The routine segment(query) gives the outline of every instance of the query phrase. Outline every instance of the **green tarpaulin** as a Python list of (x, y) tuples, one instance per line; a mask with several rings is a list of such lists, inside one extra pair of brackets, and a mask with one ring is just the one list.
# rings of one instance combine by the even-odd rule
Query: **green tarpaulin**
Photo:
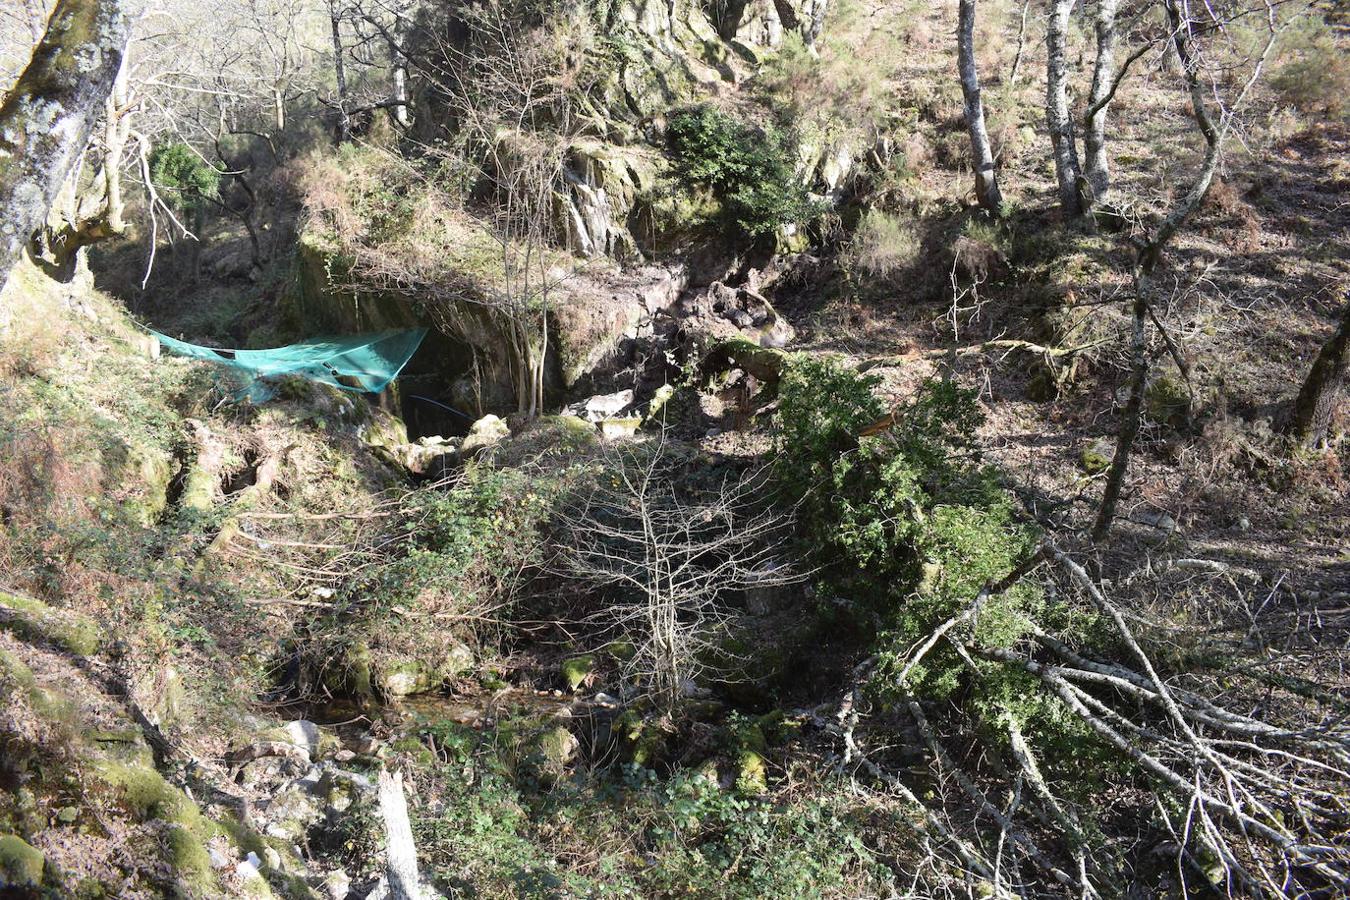
[(217, 349), (183, 342), (152, 331), (165, 350), (173, 353), (222, 365), (236, 372), (246, 383), (240, 395), (256, 402), (264, 402), (274, 395), (274, 388), (265, 380), (294, 374), (348, 391), (378, 393), (393, 381), (418, 349), (427, 332), (425, 328), (343, 337), (326, 337), (268, 350), (243, 350)]

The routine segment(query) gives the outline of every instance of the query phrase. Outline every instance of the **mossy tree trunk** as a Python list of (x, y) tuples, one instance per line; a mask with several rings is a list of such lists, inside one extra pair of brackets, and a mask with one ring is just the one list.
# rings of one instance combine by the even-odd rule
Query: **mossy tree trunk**
[(1334, 404), (1344, 384), (1347, 368), (1350, 363), (1350, 295), (1346, 295), (1346, 302), (1339, 325), (1331, 337), (1322, 347), (1296, 399), (1291, 427), (1292, 435), (1306, 446), (1314, 447), (1326, 443)]
[(129, 35), (129, 20), (122, 0), (60, 0), (49, 20), (47, 30), (22, 75), (0, 109), (0, 286), (5, 281), (35, 232), (42, 226), (52, 205), (79, 160), (121, 68)]

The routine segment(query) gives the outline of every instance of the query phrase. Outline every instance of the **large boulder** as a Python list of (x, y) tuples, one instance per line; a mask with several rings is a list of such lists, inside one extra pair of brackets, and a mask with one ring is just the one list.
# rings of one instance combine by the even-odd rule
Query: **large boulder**
[(464, 458), (470, 458), (482, 452), (495, 446), (510, 435), (510, 428), (502, 419), (495, 415), (488, 415), (473, 423), (459, 450)]
[(0, 888), (14, 891), (16, 896), (25, 896), (24, 892), (38, 888), (42, 881), (45, 865), (45, 858), (42, 852), (30, 845), (21, 838), (13, 834), (0, 836)]
[(555, 780), (562, 777), (577, 755), (580, 745), (578, 738), (562, 725), (557, 725), (544, 731), (534, 740), (533, 759), (537, 773), (546, 780)]
[(626, 389), (610, 394), (593, 396), (573, 404), (566, 408), (568, 413), (591, 423), (597, 423), (617, 417), (633, 408), (636, 402), (633, 389)]

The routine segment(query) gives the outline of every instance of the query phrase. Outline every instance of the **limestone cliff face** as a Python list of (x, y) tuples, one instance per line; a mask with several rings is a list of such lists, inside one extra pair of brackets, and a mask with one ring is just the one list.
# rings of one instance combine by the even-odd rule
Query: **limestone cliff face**
[[(617, 64), (602, 83), (599, 99), (584, 99), (597, 124), (598, 137), (577, 142), (567, 156), (558, 217), (571, 250), (587, 257), (607, 256), (625, 263), (659, 253), (661, 233), (679, 220), (678, 210), (662, 210), (652, 204), (652, 189), (665, 169), (663, 156), (644, 143), (667, 110), (726, 93), (748, 76), (795, 31), (811, 46), (818, 35), (829, 0), (725, 0), (711, 3), (692, 0), (621, 0), (609, 17), (606, 36), (619, 48)], [(846, 172), (850, 157), (811, 148), (816, 157), (803, 175), (814, 180), (820, 167), (828, 169), (826, 187), (833, 191)]]

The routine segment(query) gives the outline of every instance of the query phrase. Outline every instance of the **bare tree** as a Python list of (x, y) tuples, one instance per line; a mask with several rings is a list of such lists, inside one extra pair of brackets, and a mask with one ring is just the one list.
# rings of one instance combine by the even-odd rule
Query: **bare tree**
[(1008, 80), (1010, 84), (1016, 84), (1019, 77), (1022, 63), (1025, 53), (1027, 21), (1031, 6), (1032, 0), (1023, 0), (1019, 23), (1015, 54)]
[(1002, 213), (1002, 201), (993, 154), (985, 123), (983, 104), (974, 48), (974, 24), (976, 16), (976, 0), (959, 0), (958, 63), (964, 102), (964, 114), (971, 141), (975, 182), (975, 192), (979, 205), (995, 218)]
[(559, 236), (557, 192), (562, 188), (565, 157), (580, 125), (573, 109), (577, 93), (569, 88), (585, 58), (582, 42), (591, 37), (589, 8), (564, 10), (538, 24), (518, 0), (493, 0), (454, 10), (454, 22), (423, 33), (434, 42), (433, 49), (407, 58), (448, 107), (452, 141), (427, 148), (428, 153), (474, 172), (474, 189), (485, 195), (488, 230), (499, 249), (502, 275), (499, 288), (486, 302), (510, 346), (518, 411), (533, 416), (543, 412), (551, 310), (556, 290), (569, 273), (554, 270), (559, 256), (551, 251)]
[(735, 614), (731, 601), (736, 593), (786, 584), (798, 578), (777, 554), (791, 521), (789, 515), (766, 504), (767, 473), (763, 470), (734, 475), (704, 489), (689, 486), (681, 461), (663, 435), (651, 444), (607, 445), (589, 489), (579, 494), (559, 522), (560, 552), (553, 566), (559, 574), (603, 590), (603, 609), (592, 616), (592, 623), (618, 631), (634, 643), (636, 652), (626, 674), (647, 684), (654, 697), (668, 705), (681, 697), (687, 685), (705, 675)]
[(328, 5), (333, 55), (334, 76), (337, 92), (334, 105), (337, 111), (337, 123), (335, 133), (335, 141), (339, 144), (345, 143), (351, 138), (351, 114), (348, 108), (348, 96), (349, 92), (346, 68), (346, 54), (342, 34), (342, 24), (348, 13), (347, 8), (341, 4), (340, 0), (328, 0)]
[(100, 113), (118, 75), (129, 36), (129, 22), (121, 0), (62, 0), (53, 11), (45, 34), (22, 75), (0, 108), (0, 206), (6, 217), (0, 228), (0, 285), (5, 281), (35, 231), (39, 228), (65, 182), (76, 169)]
[[(1093, 531), (1093, 539), (1100, 540), (1107, 535), (1115, 516), (1132, 447), (1139, 433), (1149, 367), (1147, 329), (1152, 313), (1153, 276), (1168, 245), (1205, 198), (1220, 163), (1225, 141), (1251, 90), (1260, 77), (1280, 30), (1276, 20), (1274, 0), (1265, 0), (1268, 37), (1258, 55), (1250, 61), (1250, 74), (1230, 102), (1219, 105), (1218, 119), (1211, 113), (1209, 96), (1218, 89), (1206, 83), (1201, 60), (1193, 48), (1197, 27), (1179, 0), (1162, 0), (1170, 31), (1170, 40), (1179, 60), (1196, 126), (1207, 146), (1200, 168), (1187, 192), (1165, 216), (1152, 233), (1139, 242), (1133, 273), (1133, 300), (1130, 388), (1115, 451)], [(1169, 339), (1168, 345), (1183, 373), (1188, 369)]]
[(1291, 426), (1291, 434), (1305, 446), (1315, 447), (1324, 444), (1327, 440), (1334, 405), (1343, 388), (1350, 355), (1350, 295), (1348, 295), (1338, 327), (1321, 349), (1295, 401)]
[[(1138, 626), (1149, 623), (1136, 611), (1121, 608), (1070, 554), (1048, 540), (1000, 580), (986, 584), (965, 608), (939, 624), (887, 668), (886, 680), (897, 692), (931, 758), (936, 776), (966, 801), (974, 819), (999, 831), (997, 858), (992, 859), (960, 836), (949, 815), (924, 807), (926, 821), (971, 869), (993, 883), (993, 896), (1019, 897), (1017, 868), (1037, 869), (1079, 898), (1119, 897), (1121, 871), (1113, 854), (1095, 852), (1096, 841), (1073, 800), (1061, 794), (1047, 763), (1055, 751), (1026, 723), (1025, 713), (1006, 708), (943, 732), (928, 718), (951, 703), (927, 704), (906, 695), (910, 680), (942, 650), (953, 652), (973, 678), (1009, 671), (1035, 680), (1055, 706), (1140, 775), (1153, 794), (1161, 827), (1172, 835), (1178, 869), (1204, 871), (1201, 861), (1216, 861), (1229, 896), (1316, 896), (1329, 885), (1344, 885), (1350, 860), (1334, 838), (1347, 809), (1341, 785), (1350, 775), (1350, 732), (1339, 716), (1290, 724), (1270, 721), (1246, 706), (1239, 708), (1197, 679), (1181, 685), (1167, 675)], [(1063, 597), (1099, 616), (1123, 652), (1116, 658), (1073, 646), (1045, 623), (1031, 622), (1026, 638), (1009, 646), (991, 645), (980, 638), (975, 624), (993, 599), (1026, 578), (1045, 562), (1056, 568)], [(874, 659), (863, 662), (828, 728), (843, 738), (846, 756), (892, 787), (903, 788), (903, 782), (867, 756), (857, 732), (869, 698), (858, 686), (879, 664)], [(1063, 851), (1046, 840), (1046, 827), (1063, 838)]]

